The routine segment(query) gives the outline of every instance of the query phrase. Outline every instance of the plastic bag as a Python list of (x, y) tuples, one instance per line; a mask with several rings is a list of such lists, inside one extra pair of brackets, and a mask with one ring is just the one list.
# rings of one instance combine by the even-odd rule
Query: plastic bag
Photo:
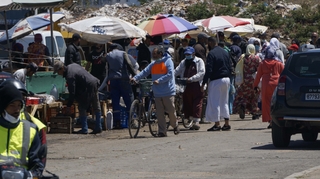
[(244, 79), (243, 74), (244, 57), (244, 56), (243, 54), (240, 58), (240, 59), (236, 66), (235, 71), (235, 85), (239, 86), (240, 85), (242, 84)]

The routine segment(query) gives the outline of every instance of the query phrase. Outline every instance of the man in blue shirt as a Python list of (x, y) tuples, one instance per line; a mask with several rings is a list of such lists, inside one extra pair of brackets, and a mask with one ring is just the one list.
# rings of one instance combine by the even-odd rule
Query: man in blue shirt
[(134, 81), (138, 81), (143, 78), (147, 77), (150, 73), (152, 76), (153, 84), (152, 88), (155, 99), (156, 107), (156, 113), (158, 121), (158, 125), (159, 129), (158, 133), (158, 137), (167, 137), (166, 131), (167, 132), (165, 116), (164, 115), (166, 111), (169, 114), (170, 124), (174, 129), (174, 134), (179, 134), (180, 130), (179, 130), (175, 112), (174, 97), (176, 93), (175, 83), (174, 76), (174, 65), (170, 55), (168, 53), (164, 53), (164, 49), (163, 46), (157, 46), (152, 52), (152, 57), (154, 61), (150, 63), (147, 67), (132, 79)]

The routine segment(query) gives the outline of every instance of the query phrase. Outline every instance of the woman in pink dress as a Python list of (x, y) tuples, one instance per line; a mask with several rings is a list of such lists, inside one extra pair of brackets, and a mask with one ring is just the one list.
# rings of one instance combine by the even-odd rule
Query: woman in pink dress
[(271, 121), (272, 119), (270, 113), (271, 108), (270, 110), (271, 99), (274, 91), (278, 83), (279, 77), (284, 68), (284, 66), (280, 61), (276, 60), (276, 49), (272, 48), (273, 47), (268, 47), (266, 50), (265, 60), (261, 61), (259, 65), (256, 77), (254, 81), (253, 88), (254, 86), (255, 91), (259, 91), (261, 90), (257, 87), (260, 81), (261, 76), (262, 78), (261, 94), (262, 102), (262, 122), (268, 122), (270, 123), (268, 127), (269, 128), (271, 128)]

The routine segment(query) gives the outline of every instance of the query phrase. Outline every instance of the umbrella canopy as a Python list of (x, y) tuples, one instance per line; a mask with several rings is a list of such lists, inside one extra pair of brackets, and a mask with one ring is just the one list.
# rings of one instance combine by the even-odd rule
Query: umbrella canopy
[(230, 32), (245, 33), (253, 33), (255, 30), (254, 23), (254, 19), (250, 18), (252, 19), (248, 18), (238, 18), (241, 20), (250, 22), (249, 24), (238, 26), (226, 29), (225, 30), (225, 31)]
[(207, 28), (212, 31), (222, 31), (225, 29), (239, 26), (243, 25), (250, 24), (250, 22), (241, 20), (241, 19), (235, 17), (227, 16), (216, 16), (209, 18), (202, 21), (203, 26)]
[[(50, 14), (46, 13), (42, 13), (36, 15), (30, 16), (22, 20), (21, 20), (10, 29), (9, 29), (8, 33), (9, 35), (9, 39), (15, 39), (20, 38), (27, 35), (33, 31), (49, 25), (50, 25)], [(57, 21), (65, 17), (65, 15), (61, 13), (53, 13), (52, 20), (53, 18), (53, 22)], [(5, 32), (1, 32), (3, 33), (0, 33), (0, 42), (3, 41), (5, 41), (7, 38)]]
[(198, 29), (198, 27), (196, 26), (184, 19), (173, 15), (171, 14), (160, 14), (148, 18), (148, 19), (137, 26), (141, 28), (148, 32), (150, 36), (169, 34), (174, 34)]
[(61, 23), (59, 26), (66, 28), (69, 32), (81, 34), (82, 38), (90, 42), (103, 44), (109, 41), (114, 40), (126, 38), (141, 37), (146, 37), (146, 32), (130, 23), (115, 17), (97, 16), (99, 17), (94, 17), (75, 22), (76, 23), (68, 24)]

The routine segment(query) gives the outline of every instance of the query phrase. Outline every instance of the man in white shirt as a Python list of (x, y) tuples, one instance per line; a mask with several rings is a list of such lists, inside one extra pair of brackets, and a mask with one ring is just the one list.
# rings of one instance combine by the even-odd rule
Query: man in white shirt
[(13, 75), (15, 79), (21, 81), (26, 87), (26, 76), (30, 77), (35, 73), (37, 72), (38, 68), (38, 66), (33, 62), (29, 63), (26, 67), (27, 68), (23, 68), (16, 71)]

